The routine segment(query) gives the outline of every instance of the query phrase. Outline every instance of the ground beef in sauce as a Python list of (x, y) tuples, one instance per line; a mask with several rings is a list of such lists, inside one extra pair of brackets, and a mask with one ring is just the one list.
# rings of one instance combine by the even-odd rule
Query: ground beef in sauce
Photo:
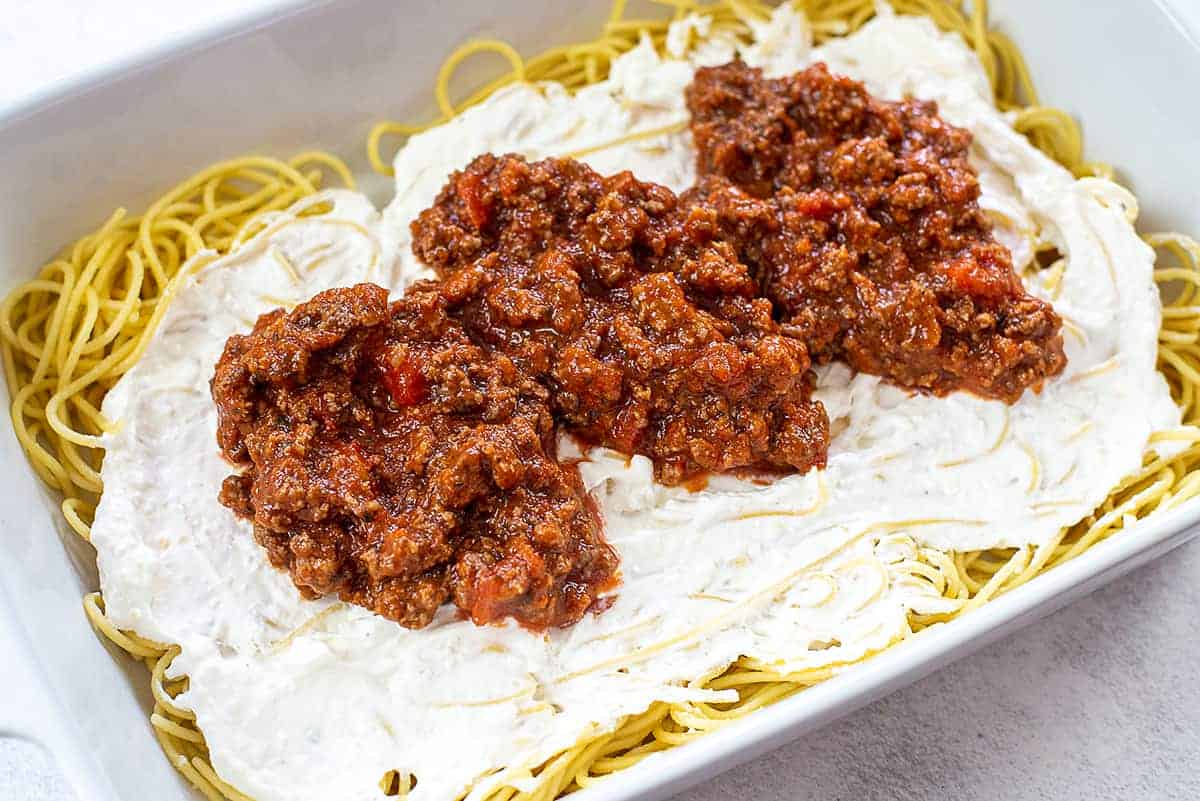
[(211, 386), (219, 414), (218, 442), (225, 456), (244, 468), (224, 481), (220, 501), (254, 523), (254, 536), (277, 568), (286, 569), (305, 598), (333, 593), (411, 628), (427, 625), (441, 604), (451, 600), (479, 625), (510, 616), (531, 629), (575, 623), (616, 580), (617, 555), (603, 540), (600, 519), (582, 486), (577, 468), (556, 461), (554, 425), (545, 389), (503, 355), (477, 346), (447, 311), (440, 284), (423, 281), (389, 306), (386, 289), (367, 284), (324, 292), (289, 313), (280, 310), (261, 316), (251, 334), (229, 338)]
[(385, 289), (370, 285), (331, 290), (292, 310), (264, 314), (249, 335), (230, 337), (212, 382), (221, 451), (242, 469), (222, 486), (221, 502), (254, 523), (255, 538), (308, 598), (332, 593), (416, 629), (449, 600), (480, 625), (511, 617), (531, 629), (569, 625), (605, 603), (601, 594), (616, 584), (617, 562), (575, 466), (556, 459), (557, 432), (651, 459), (660, 482), (681, 483), (718, 471), (798, 472), (825, 465), (829, 434), (824, 408), (812, 399), (811, 361), (840, 360), (909, 388), (941, 394), (961, 389), (1010, 402), (1064, 368), (1060, 321), (1049, 305), (1026, 294), (978, 205), (979, 184), (966, 159), (971, 135), (940, 120), (932, 103), (876, 101), (858, 82), (830, 75), (822, 64), (777, 81), (738, 62), (699, 71), (688, 93), (701, 178), (683, 197), (624, 172), (607, 178), (572, 160), (483, 155), (452, 176), (435, 203), (412, 224), (414, 252), (436, 270), (440, 280), (420, 282), (389, 305)]
[(1009, 252), (993, 239), (989, 222), (978, 206), (979, 184), (968, 160), (971, 133), (940, 120), (934, 103), (915, 100), (888, 102), (871, 97), (861, 83), (829, 73), (822, 63), (781, 79), (765, 79), (759, 70), (737, 62), (699, 70), (687, 93), (701, 181), (684, 196), (684, 204), (717, 214), (722, 235), (752, 269), (788, 333), (804, 340), (815, 362), (843, 359), (859, 371), (881, 375), (900, 385), (941, 395), (960, 389), (1011, 402), (1065, 368), (1060, 319), (1048, 304), (1027, 294), (1013, 270)]
[(435, 203), (413, 222), (414, 252), (440, 274), (457, 316), (474, 339), (507, 356), (546, 385), (556, 420), (585, 442), (651, 458), (659, 481), (675, 484), (705, 473), (734, 470), (792, 472), (825, 465), (829, 425), (821, 404), (812, 401), (809, 361), (803, 342), (782, 334), (750, 273), (727, 242), (718, 240), (715, 212), (703, 208), (681, 209), (673, 192), (659, 185), (637, 181), (628, 171), (605, 178), (579, 162), (557, 158), (531, 163), (517, 156), (484, 155), (452, 176)]

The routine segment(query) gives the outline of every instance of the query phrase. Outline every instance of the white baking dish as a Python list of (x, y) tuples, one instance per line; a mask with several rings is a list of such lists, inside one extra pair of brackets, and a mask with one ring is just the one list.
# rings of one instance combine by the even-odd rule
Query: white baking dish
[[(268, 11), (189, 38), (158, 43), (153, 55), (56, 90), (22, 107), (0, 112), (0, 292), (25, 279), (57, 247), (98, 224), (118, 203), (136, 208), (190, 171), (223, 157), (250, 151), (284, 154), (315, 146), (347, 156), (377, 200), (387, 199), (388, 183), (367, 173), (362, 143), (370, 123), (380, 117), (418, 118), (431, 111), (431, 80), (444, 55), (464, 37), (485, 33), (505, 37), (526, 51), (591, 35), (608, 9), (602, 0), (577, 5), (537, 0), (492, 4), (447, 0), (432, 6), (373, 0), (353, 0), (335, 5), (280, 1)], [(97, 586), (91, 551), (59, 524), (56, 501), (35, 481), (7, 424), (0, 435), (0, 649), (0, 733), (21, 734), (45, 745), (56, 757), (81, 801), (152, 798), (164, 801), (194, 797), (160, 753), (147, 721), (149, 705), (145, 670), (95, 637), (81, 611), (80, 597)], [(1142, 228), (1200, 231), (1200, 208), (1193, 157), (1200, 152), (1200, 108), (1186, 101), (1200, 84), (1200, 49), (1160, 6), (1133, 0), (1080, 5), (1029, 0), (994, 0), (993, 19), (1022, 45), (1044, 98), (1077, 112), (1084, 121), (1092, 156), (1116, 159), (1143, 203)], [(584, 801), (661, 798), (811, 730), (1041, 617), (1196, 534), (1200, 505), (1194, 502), (1128, 531), (956, 622), (934, 629), (840, 676), (694, 743), (653, 758), (574, 797)]]

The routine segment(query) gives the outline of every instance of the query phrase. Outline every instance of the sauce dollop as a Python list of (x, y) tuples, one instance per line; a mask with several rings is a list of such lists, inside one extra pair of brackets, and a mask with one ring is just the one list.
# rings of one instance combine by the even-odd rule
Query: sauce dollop
[(438, 284), (425, 281), (389, 305), (386, 289), (370, 284), (325, 291), (287, 313), (280, 310), (261, 316), (251, 334), (229, 338), (211, 384), (218, 409), (218, 442), (225, 456), (244, 468), (224, 481), (220, 502), (254, 523), (254, 535), (274, 566), (287, 570), (303, 596), (313, 598), (332, 593), (414, 629), (428, 624), (440, 606), (450, 600), (479, 625), (510, 617), (531, 628), (568, 625), (578, 620), (616, 580), (617, 556), (604, 540), (600, 521), (574, 466), (559, 463), (546, 389), (518, 369), (508, 357), (477, 346), (449, 314)]
[(766, 79), (759, 70), (737, 61), (718, 67), (699, 69), (687, 93), (701, 179), (685, 196), (685, 202), (717, 211), (724, 234), (759, 279), (787, 331), (805, 342), (815, 362), (843, 360), (858, 371), (881, 375), (898, 385), (943, 396), (958, 389), (1011, 403), (1065, 368), (1060, 318), (1047, 303), (1026, 293), (1012, 266), (1010, 253), (992, 237), (991, 226), (978, 204), (980, 183), (968, 160), (971, 134), (940, 119), (935, 103), (912, 99), (892, 103), (872, 97), (860, 82), (831, 74), (822, 63), (780, 79)]

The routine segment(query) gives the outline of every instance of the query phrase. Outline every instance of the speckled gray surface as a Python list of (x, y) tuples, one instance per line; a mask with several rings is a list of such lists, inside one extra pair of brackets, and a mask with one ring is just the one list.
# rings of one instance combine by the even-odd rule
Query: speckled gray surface
[(734, 798), (762, 801), (866, 801), (997, 800), (1200, 799), (1200, 542), (1194, 541), (1071, 606), (994, 645), (809, 736), (677, 797), (676, 801), (715, 801)]
[[(769, 755), (677, 797), (676, 801), (723, 801), (728, 798), (761, 801), (974, 801), (1141, 799), (1200, 799), (1200, 541), (1194, 541), (1052, 616), (850, 716)], [(0, 801), (66, 801), (72, 797), (36, 747), (0, 738)]]
[(0, 737), (0, 801), (73, 801), (74, 796), (53, 763), (53, 758), (39, 745), (18, 738)]

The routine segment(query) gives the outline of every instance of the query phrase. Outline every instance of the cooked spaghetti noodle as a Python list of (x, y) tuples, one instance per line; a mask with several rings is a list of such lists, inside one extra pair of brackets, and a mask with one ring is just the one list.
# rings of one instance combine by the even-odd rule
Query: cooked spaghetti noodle
[[(62, 513), (71, 529), (86, 540), (100, 491), (101, 435), (111, 427), (99, 410), (105, 393), (139, 358), (185, 272), (239, 244), (257, 231), (256, 220), (318, 190), (330, 173), (351, 187), (354, 181), (342, 161), (324, 153), (305, 153), (287, 162), (252, 156), (218, 164), (184, 181), (135, 218), (119, 210), (96, 231), (80, 239), (0, 303), (0, 337), (14, 429), (38, 476), (63, 497)], [(1180, 234), (1152, 234), (1146, 239), (1163, 256), (1155, 278), (1171, 287), (1159, 337), (1159, 364), (1182, 411), (1183, 426), (1154, 436), (1181, 446), (1169, 456), (1148, 454), (1140, 471), (1126, 479), (1093, 514), (1042, 546), (950, 553), (906, 543), (908, 556), (896, 568), (952, 601), (952, 611), (934, 615), (910, 614), (906, 636), (954, 618), (1072, 558), (1136, 520), (1200, 495), (1200, 245)], [(434, 94), (442, 116), (426, 125), (378, 124), (368, 137), (368, 157), (379, 172), (391, 172), (379, 150), (387, 137), (406, 136), (445, 121), (516, 81), (556, 81), (574, 89), (605, 79), (613, 60), (634, 47), (644, 34), (662, 48), (670, 21), (692, 13), (709, 17), (716, 29), (745, 41), (750, 35), (748, 20), (765, 18), (771, 8), (755, 0), (724, 0), (706, 5), (692, 0), (653, 0), (672, 11), (662, 19), (628, 19), (624, 0), (617, 0), (600, 36), (594, 41), (554, 48), (527, 60), (502, 41), (476, 41), (457, 49), (439, 70)], [(782, 675), (752, 658), (743, 658), (720, 674), (696, 680), (697, 686), (737, 691), (736, 703), (659, 703), (623, 721), (614, 731), (585, 739), (536, 768), (505, 771), (505, 784), (489, 797), (495, 801), (546, 801), (632, 765), (649, 754), (681, 744), (831, 676), (844, 664)], [(927, 15), (943, 29), (959, 33), (979, 56), (1001, 109), (1016, 111), (1015, 128), (1076, 175), (1112, 175), (1107, 166), (1084, 161), (1080, 129), (1065, 112), (1041, 105), (1021, 55), (1009, 39), (986, 26), (986, 5), (977, 0), (968, 13), (960, 0), (892, 0), (897, 12)], [(247, 798), (216, 775), (192, 713), (174, 701), (188, 679), (166, 677), (178, 648), (117, 630), (105, 616), (102, 596), (94, 592), (83, 599), (86, 614), (103, 636), (150, 668), (154, 707), (150, 720), (169, 761), (210, 800)], [(875, 14), (875, 0), (799, 0), (818, 42), (856, 29)], [(510, 70), (455, 103), (450, 90), (456, 67), (476, 53), (496, 53), (509, 62)], [(380, 783), (386, 795), (404, 795), (410, 779), (390, 771)]]

